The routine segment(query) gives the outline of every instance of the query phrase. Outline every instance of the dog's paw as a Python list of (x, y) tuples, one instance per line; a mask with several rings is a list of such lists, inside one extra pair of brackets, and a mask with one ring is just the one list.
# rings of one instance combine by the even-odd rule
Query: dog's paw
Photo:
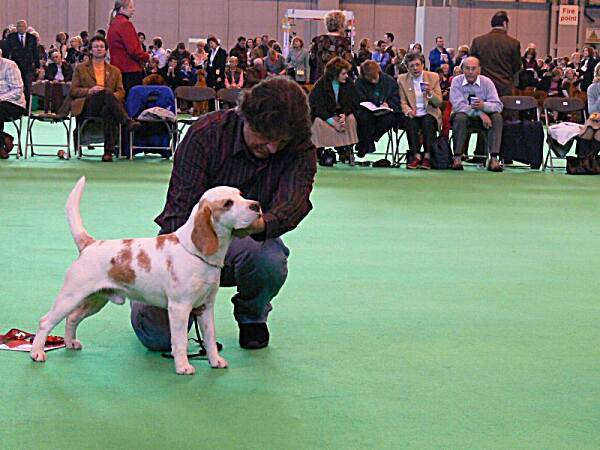
[(191, 375), (195, 374), (195, 367), (188, 363), (185, 364), (180, 366), (176, 366), (176, 370), (177, 374), (184, 375)]
[(67, 349), (76, 350), (82, 350), (83, 347), (80, 341), (76, 339), (75, 339), (71, 341), (65, 341), (65, 345)]
[(46, 358), (46, 353), (42, 350), (33, 350), (30, 352), (30, 356), (33, 361), (40, 362), (45, 362), (47, 357)]
[(228, 363), (225, 359), (220, 356), (216, 356), (215, 358), (209, 358), (209, 363), (212, 368), (226, 368), (228, 367)]

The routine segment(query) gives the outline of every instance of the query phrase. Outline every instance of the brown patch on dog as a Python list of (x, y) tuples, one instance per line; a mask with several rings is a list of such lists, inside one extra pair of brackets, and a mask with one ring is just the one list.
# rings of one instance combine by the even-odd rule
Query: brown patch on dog
[(122, 241), (125, 247), (131, 247), (133, 240), (134, 239), (126, 239), (122, 240)]
[(132, 258), (132, 251), (129, 245), (127, 246), (118, 253), (116, 257), (111, 258), (110, 262), (111, 266), (108, 272), (108, 276), (115, 281), (120, 283), (129, 284), (134, 283), (136, 276), (135, 272), (131, 266)]
[(170, 276), (174, 283), (178, 283), (178, 278), (175, 273), (172, 259), (169, 255), (169, 257), (167, 257), (166, 262), (167, 270)]
[(166, 234), (158, 236), (156, 239), (156, 249), (160, 251), (161, 250), (162, 250), (164, 246), (167, 241), (171, 242), (174, 244), (179, 244), (180, 242), (178, 238), (174, 233), (169, 233), (171, 234)]
[(150, 258), (146, 252), (142, 249), (141, 248), (136, 258), (138, 264), (144, 271), (149, 272), (151, 271), (151, 262)]
[(103, 244), (107, 241), (103, 240), (99, 240), (97, 241), (96, 241), (98, 246), (104, 245)]
[(196, 214), (194, 221), (194, 227), (191, 234), (191, 241), (200, 252), (207, 256), (211, 256), (218, 250), (219, 244), (217, 236), (211, 222), (212, 211), (210, 206), (201, 204), (199, 209)]

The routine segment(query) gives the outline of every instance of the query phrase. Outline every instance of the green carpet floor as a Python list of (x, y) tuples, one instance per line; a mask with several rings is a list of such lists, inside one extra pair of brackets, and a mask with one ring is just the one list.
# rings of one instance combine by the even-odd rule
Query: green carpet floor
[[(408, 171), (403, 169), (343, 168), (320, 169), (312, 198), (315, 209), (298, 229), (283, 237), (291, 251), (288, 281), (275, 301), (270, 321), (271, 343), (268, 349), (250, 352), (239, 348), (229, 289), (219, 291), (216, 310), (216, 330), (231, 368), (213, 371), (205, 361), (195, 361), (195, 377), (176, 376), (171, 361), (145, 350), (129, 328), (129, 306), (110, 305), (80, 326), (83, 352), (53, 351), (45, 364), (34, 364), (25, 353), (0, 352), (0, 449), (184, 449), (188, 448), (259, 449), (543, 449), (591, 449), (600, 447), (600, 307), (598, 283), (600, 244), (600, 178), (513, 170), (497, 175), (471, 167), (463, 173)], [(152, 220), (162, 209), (172, 163), (149, 157), (103, 165), (96, 159), (63, 161), (40, 157), (23, 161), (0, 161), (0, 253), (2, 257), (0, 333), (14, 327), (35, 331), (38, 319), (50, 308), (68, 266), (77, 255), (63, 212), (66, 197), (80, 175), (89, 177), (82, 203), (83, 219), (92, 236), (101, 239), (152, 236), (158, 231)], [(53, 333), (63, 335), (63, 323)]]

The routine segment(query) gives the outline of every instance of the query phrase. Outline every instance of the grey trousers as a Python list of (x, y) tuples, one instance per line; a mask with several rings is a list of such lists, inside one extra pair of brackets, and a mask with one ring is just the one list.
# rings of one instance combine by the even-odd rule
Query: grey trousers
[[(220, 286), (225, 287), (237, 286), (237, 292), (232, 299), (234, 306), (234, 317), (238, 323), (265, 323), (272, 308), (271, 301), (277, 294), (287, 278), (287, 259), (289, 255), (289, 251), (280, 238), (272, 239), (261, 242), (256, 241), (250, 237), (233, 239), (225, 259), (225, 265), (221, 273)], [(168, 314), (166, 309), (148, 305), (139, 302), (131, 301), (131, 324), (138, 339), (150, 350), (163, 351), (170, 351), (171, 343)], [(189, 320), (188, 329), (192, 326)]]
[(496, 155), (500, 153), (503, 123), (503, 119), (501, 113), (496, 113), (488, 114), (492, 122), (492, 127), (486, 130), (483, 126), (482, 120), (478, 117), (471, 117), (464, 113), (455, 113), (452, 117), (452, 131), (454, 155), (459, 157), (466, 139), (468, 130), (474, 130), (483, 131), (485, 135), (487, 143), (486, 147), (487, 153)]

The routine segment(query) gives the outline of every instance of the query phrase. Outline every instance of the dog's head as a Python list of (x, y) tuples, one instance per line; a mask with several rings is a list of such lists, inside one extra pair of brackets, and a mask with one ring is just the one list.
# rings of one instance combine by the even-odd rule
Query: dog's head
[(195, 209), (194, 225), (191, 236), (192, 243), (203, 254), (209, 256), (217, 252), (219, 245), (218, 233), (215, 228), (230, 234), (234, 229), (243, 229), (248, 227), (262, 215), (259, 203), (255, 201), (244, 199), (238, 189), (225, 186), (220, 186), (208, 190), (204, 193)]

